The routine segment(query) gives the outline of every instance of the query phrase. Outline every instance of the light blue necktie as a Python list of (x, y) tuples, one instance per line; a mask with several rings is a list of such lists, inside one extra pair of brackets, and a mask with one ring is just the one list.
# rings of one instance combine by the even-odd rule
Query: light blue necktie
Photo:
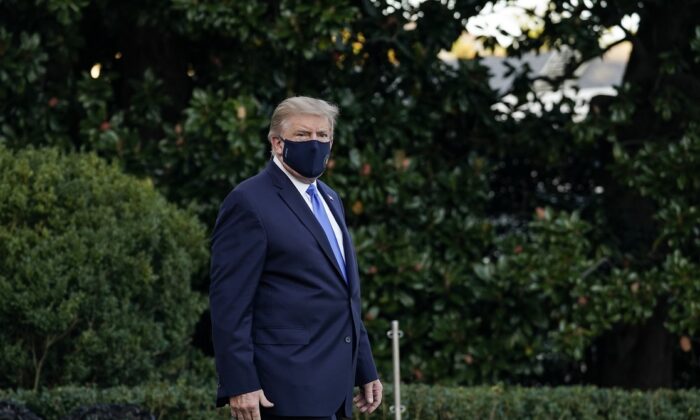
[(345, 281), (347, 282), (345, 263), (329, 219), (326, 213), (323, 205), (314, 185), (310, 184), (306, 191), (311, 198), (313, 212), (322, 228), (330, 244)]

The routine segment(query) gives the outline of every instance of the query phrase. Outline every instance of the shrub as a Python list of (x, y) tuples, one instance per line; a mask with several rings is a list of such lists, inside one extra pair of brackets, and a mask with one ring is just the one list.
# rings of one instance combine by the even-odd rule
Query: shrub
[(186, 365), (192, 357), (189, 340), (194, 324), (205, 307), (205, 299), (191, 289), (192, 274), (201, 268), (207, 257), (204, 229), (190, 213), (177, 209), (154, 190), (150, 182), (124, 175), (117, 166), (108, 164), (94, 155), (63, 154), (53, 149), (32, 149), (15, 152), (0, 147), (0, 325), (0, 387), (33, 387), (80, 382), (102, 385), (129, 384), (176, 372)]

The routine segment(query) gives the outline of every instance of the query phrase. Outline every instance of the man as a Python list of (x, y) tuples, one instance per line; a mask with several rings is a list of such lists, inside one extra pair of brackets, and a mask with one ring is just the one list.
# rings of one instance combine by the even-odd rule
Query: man
[(233, 417), (244, 420), (267, 419), (331, 419), (351, 417), (354, 385), (361, 388), (354, 400), (361, 412), (372, 412), (381, 404), (382, 390), (361, 316), (359, 275), (353, 247), (345, 222), (343, 205), (337, 194), (317, 178), (323, 173), (330, 155), (337, 108), (322, 100), (306, 97), (291, 97), (279, 104), (272, 115), (268, 138), (271, 144), (273, 158), (263, 171), (239, 184), (222, 203), (213, 233), (210, 296), (213, 340), (218, 378), (217, 408), (229, 403)]

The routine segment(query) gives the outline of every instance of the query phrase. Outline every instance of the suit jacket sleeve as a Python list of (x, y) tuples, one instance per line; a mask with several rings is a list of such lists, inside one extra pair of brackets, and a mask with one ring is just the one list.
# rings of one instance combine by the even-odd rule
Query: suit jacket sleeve
[[(226, 199), (220, 209), (212, 236), (211, 251), (210, 292), (209, 290), (212, 327), (212, 335), (217, 373), (219, 378), (219, 395), (232, 396), (254, 391), (261, 388), (253, 358), (252, 325), (252, 313), (255, 294), (264, 266), (267, 244), (266, 236), (263, 226), (249, 203), (241, 193), (234, 191)], [(224, 401), (221, 397), (216, 406), (221, 406), (228, 402), (228, 398)]]
[(357, 366), (355, 378), (355, 386), (361, 386), (378, 379), (378, 375), (371, 351), (371, 348), (368, 336), (364, 323), (360, 322), (360, 334)]

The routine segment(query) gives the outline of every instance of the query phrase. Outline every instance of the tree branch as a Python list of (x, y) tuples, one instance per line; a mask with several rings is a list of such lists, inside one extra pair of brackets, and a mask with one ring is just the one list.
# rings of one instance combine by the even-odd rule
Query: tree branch
[(32, 345), (32, 352), (35, 371), (33, 389), (34, 392), (38, 391), (42, 368), (47, 357), (48, 356), (50, 347), (63, 338), (74, 329), (78, 322), (78, 318), (75, 318), (71, 323), (67, 329), (57, 336), (48, 336), (44, 344), (44, 349), (41, 358), (37, 361), (34, 343)]

